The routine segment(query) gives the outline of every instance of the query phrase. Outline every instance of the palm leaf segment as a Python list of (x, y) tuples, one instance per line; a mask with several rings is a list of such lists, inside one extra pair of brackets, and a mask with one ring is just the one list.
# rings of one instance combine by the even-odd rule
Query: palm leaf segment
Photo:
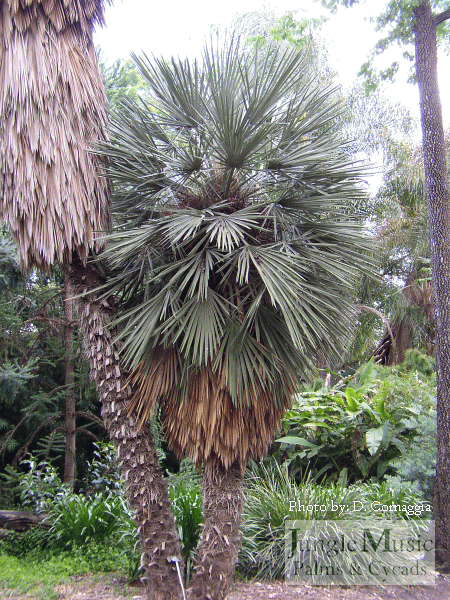
[(262, 455), (300, 379), (306, 377), (317, 352), (327, 355), (345, 345), (352, 327), (351, 294), (358, 271), (369, 268), (360, 215), (354, 209), (364, 199), (356, 184), (359, 176), (332, 129), (339, 109), (330, 102), (331, 91), (316, 89), (306, 77), (307, 68), (298, 52), (270, 48), (262, 54), (247, 54), (235, 42), (222, 51), (206, 48), (202, 62), (135, 59), (153, 94), (154, 104), (128, 102), (112, 129), (112, 141), (106, 149), (115, 190), (115, 209), (119, 225), (103, 258), (113, 274), (111, 288), (120, 295), (125, 310), (120, 320), (122, 349), (139, 389), (133, 404), (143, 421), (159, 401), (169, 443), (181, 454), (187, 454), (198, 463), (212, 457), (226, 465)]

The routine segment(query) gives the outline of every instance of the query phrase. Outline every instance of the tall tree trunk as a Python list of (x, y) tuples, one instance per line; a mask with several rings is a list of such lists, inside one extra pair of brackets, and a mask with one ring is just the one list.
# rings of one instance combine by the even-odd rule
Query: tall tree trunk
[(226, 470), (214, 464), (206, 464), (202, 483), (203, 493), (203, 500), (204, 522), (200, 544), (194, 559), (194, 569), (188, 596), (189, 600), (222, 600), (226, 597), (231, 584), (240, 544), (240, 535), (239, 528), (244, 499), (242, 488), (242, 481), (243, 475), (241, 467), (236, 464)]
[(414, 26), (417, 80), (419, 84), (425, 178), (429, 217), (432, 274), (436, 325), (437, 399), (437, 463), (434, 505), (436, 526), (436, 534), (437, 560), (450, 566), (450, 193), (447, 173), (442, 115), (437, 76), (436, 24), (431, 11), (429, 0), (424, 0), (414, 11), (415, 22)]
[[(128, 500), (135, 511), (135, 520), (140, 532), (142, 552), (141, 563), (145, 571), (148, 600), (182, 600), (182, 590), (175, 562), (181, 560), (181, 550), (169, 500), (167, 487), (160, 469), (151, 434), (148, 425), (139, 430), (134, 416), (128, 414), (127, 401), (132, 391), (130, 387), (125, 388), (126, 374), (119, 361), (119, 357), (114, 346), (111, 322), (115, 312), (106, 300), (102, 300), (93, 292), (78, 298), (80, 328), (93, 377), (96, 382), (102, 406), (102, 416), (106, 429), (116, 448), (117, 455), (126, 486)], [(77, 295), (97, 288), (102, 282), (97, 272), (90, 266), (85, 267), (74, 261), (68, 273), (72, 288)]]
[(76, 401), (74, 382), (73, 341), (73, 304), (69, 278), (66, 273), (65, 280), (65, 298), (64, 302), (65, 310), (65, 325), (64, 332), (65, 354), (65, 384), (67, 389), (66, 393), (65, 410), (65, 453), (63, 482), (69, 484), (73, 490), (75, 475), (76, 432), (76, 417), (75, 413)]

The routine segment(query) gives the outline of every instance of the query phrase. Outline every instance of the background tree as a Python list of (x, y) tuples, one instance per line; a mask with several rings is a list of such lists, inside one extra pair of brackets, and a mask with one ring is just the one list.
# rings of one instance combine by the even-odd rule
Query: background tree
[(100, 259), (111, 275), (107, 290), (115, 292), (122, 307), (119, 337), (136, 392), (131, 403), (142, 425), (159, 403), (164, 433), (170, 448), (204, 468), (203, 483), (204, 524), (189, 597), (223, 599), (227, 592), (237, 554), (242, 476), (248, 459), (263, 457), (293, 393), (308, 374), (318, 348), (325, 355), (336, 354), (351, 336), (352, 292), (359, 271), (369, 271), (368, 244), (363, 235), (362, 192), (358, 185), (360, 175), (333, 128), (340, 109), (328, 101), (331, 91), (311, 85), (309, 66), (296, 49), (283, 50), (272, 45), (253, 54), (235, 42), (222, 48), (205, 48), (202, 61), (135, 59), (151, 90), (151, 102), (128, 102), (111, 126), (112, 142), (105, 147), (110, 178), (114, 184), (114, 209), (118, 226)]
[[(409, 59), (415, 59), (415, 77), (419, 86), (426, 196), (428, 205), (431, 258), (436, 326), (437, 393), (437, 461), (434, 505), (435, 509), (437, 557), (450, 568), (450, 461), (448, 449), (450, 437), (450, 237), (450, 192), (446, 165), (444, 131), (437, 75), (437, 42), (448, 30), (448, 20), (450, 16), (450, 6), (446, 0), (417, 0), (413, 2), (392, 0), (384, 4), (385, 9), (376, 20), (378, 29), (388, 32), (375, 46), (375, 53), (382, 52), (394, 42), (414, 47), (414, 54), (407, 50), (403, 55)], [(338, 5), (351, 6), (360, 0), (322, 0), (323, 5), (334, 10)], [(378, 75), (383, 79), (392, 78), (398, 67), (394, 62), (388, 70)], [(366, 63), (363, 69), (367, 74), (378, 76), (370, 63)]]
[[(20, 271), (14, 246), (7, 236), (1, 235), (0, 240), (0, 348), (0, 405), (2, 414), (0, 444), (0, 454), (4, 465), (10, 464), (16, 467), (27, 453), (32, 453), (39, 459), (51, 459), (59, 467), (65, 467), (65, 463), (76, 462), (79, 478), (83, 478), (86, 459), (90, 457), (92, 450), (88, 442), (104, 437), (95, 388), (89, 380), (88, 364), (81, 359), (80, 340), (76, 334), (70, 362), (73, 369), (73, 384), (67, 381), (65, 366), (64, 330), (65, 325), (63, 292), (57, 270), (53, 277), (40, 277), (35, 273), (27, 277)], [(73, 419), (78, 419), (78, 424), (72, 423), (72, 434), (79, 437), (79, 453), (65, 461), (64, 445), (67, 432), (65, 420), (67, 396), (78, 403)], [(1, 502), (5, 505), (10, 490), (4, 488)]]
[(99, 66), (102, 74), (106, 95), (108, 102), (108, 109), (114, 111), (118, 111), (122, 102), (126, 98), (130, 98), (136, 100), (146, 92), (145, 82), (131, 59), (117, 59), (112, 64), (108, 64), (100, 49), (98, 49), (97, 53), (99, 57)]
[[(326, 45), (320, 36), (320, 28), (324, 18), (308, 18), (296, 15), (298, 11), (289, 11), (280, 16), (274, 11), (263, 9), (236, 15), (233, 19), (230, 28), (231, 34), (243, 40), (255, 51), (264, 47), (268, 44), (295, 48), (299, 51), (308, 55), (307, 66), (311, 75), (320, 83), (324, 85), (334, 85), (333, 79), (334, 74), (329, 67)], [(229, 32), (218, 27), (213, 28), (219, 37), (226, 37)]]
[(419, 348), (430, 354), (434, 353), (434, 316), (431, 297), (430, 256), (428, 225), (428, 211), (424, 191), (423, 164), (420, 150), (412, 139), (404, 138), (396, 139), (388, 136), (383, 181), (372, 200), (370, 226), (377, 244), (381, 276), (378, 281), (361, 281), (358, 301), (363, 307), (353, 345), (344, 360), (346, 364), (360, 361), (362, 356), (368, 358), (374, 354), (377, 363), (394, 365), (403, 362), (407, 348)]

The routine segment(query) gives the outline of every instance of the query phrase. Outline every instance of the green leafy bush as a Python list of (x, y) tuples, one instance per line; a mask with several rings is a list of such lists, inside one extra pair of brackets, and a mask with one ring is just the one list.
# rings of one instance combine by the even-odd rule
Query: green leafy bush
[[(47, 512), (48, 529), (33, 529), (22, 535), (11, 534), (0, 546), (8, 554), (20, 557), (39, 554), (40, 549), (51, 546), (59, 552), (69, 548), (86, 548), (90, 545), (110, 540), (122, 553), (129, 579), (134, 580), (141, 576), (139, 538), (130, 507), (127, 502), (112, 444), (97, 444), (93, 459), (89, 464), (89, 477), (84, 480), (84, 494), (75, 494), (62, 484), (56, 471), (51, 464), (45, 461), (39, 462), (33, 457), (24, 462), (30, 469), (25, 473), (13, 470), (8, 475), (19, 493), (24, 506)], [(179, 472), (168, 475), (167, 479), (173, 512), (178, 526), (183, 555), (187, 563), (187, 575), (190, 570), (190, 557), (197, 544), (203, 518), (199, 473), (190, 461), (182, 461)]]
[[(264, 579), (278, 579), (284, 576), (284, 552), (285, 520), (290, 519), (324, 519), (331, 520), (343, 518), (339, 510), (331, 510), (333, 505), (352, 505), (353, 501), (360, 500), (360, 487), (350, 488), (344, 487), (340, 484), (332, 484), (327, 487), (315, 484), (307, 477), (298, 486), (283, 468), (275, 464), (270, 467), (263, 467), (249, 471), (246, 478), (245, 487), (246, 502), (242, 514), (242, 547), (239, 554), (238, 571), (246, 576), (254, 576)], [(292, 502), (297, 500), (305, 506), (327, 506), (325, 513), (315, 509), (309, 512), (292, 510)]]
[(116, 571), (128, 572), (129, 568), (128, 557), (124, 554), (123, 549), (118, 543), (104, 543), (92, 540), (82, 546), (75, 544), (62, 554), (63, 557), (68, 554), (75, 559), (78, 564), (82, 565), (83, 571), (92, 573)]
[(22, 558), (33, 553), (38, 554), (43, 550), (47, 548), (50, 540), (47, 528), (36, 526), (22, 533), (11, 531), (4, 535), (0, 541), (0, 551), (14, 557)]
[(83, 482), (83, 493), (88, 496), (103, 494), (124, 496), (124, 488), (123, 483), (118, 466), (116, 454), (113, 442), (104, 443), (100, 442), (94, 442), (94, 451), (92, 460), (88, 462), (87, 475)]
[(421, 495), (430, 502), (433, 496), (436, 467), (436, 410), (433, 406), (426, 412), (421, 410), (415, 419), (415, 426), (417, 433), (408, 444), (404, 452), (392, 462), (392, 466), (395, 471), (395, 475), (386, 475), (385, 479), (389, 486), (394, 489), (407, 485), (412, 490)]
[[(33, 528), (24, 533), (9, 532), (0, 542), (0, 556), (10, 556), (21, 560), (24, 565), (31, 563), (35, 565), (45, 564), (52, 559), (55, 564), (60, 563), (64, 570), (70, 562), (71, 575), (77, 574), (113, 571), (120, 571), (127, 575), (129, 581), (136, 581), (142, 574), (140, 567), (140, 558), (138, 538), (134, 524), (125, 514), (109, 537), (99, 536), (99, 527), (96, 523), (96, 535), (90, 535), (89, 528), (80, 536), (77, 530), (73, 536), (62, 535), (58, 538), (56, 533), (40, 527)], [(128, 535), (121, 536), (125, 531)]]
[[(429, 434), (423, 423), (430, 425), (435, 416), (434, 377), (420, 379), (416, 372), (409, 370), (412, 359), (410, 355), (410, 361), (402, 370), (375, 366), (372, 362), (367, 363), (353, 376), (346, 377), (330, 388), (326, 387), (297, 394), (293, 408), (286, 412), (282, 425), (286, 435), (280, 437), (272, 455), (279, 463), (288, 465), (292, 474), (300, 474), (310, 468), (315, 479), (336, 480), (343, 469), (348, 469), (349, 481), (380, 479), (387, 475), (394, 475), (401, 465), (401, 458), (408, 455), (421, 439)], [(423, 492), (430, 489), (429, 479), (431, 459), (425, 467)], [(421, 366), (429, 372), (431, 361), (424, 360)]]
[(118, 545), (122, 550), (122, 555), (126, 561), (126, 567), (127, 579), (131, 582), (139, 580), (143, 573), (141, 566), (140, 539), (135, 523), (131, 521), (124, 521), (121, 525), (118, 532), (119, 534)]
[(182, 553), (186, 566), (186, 581), (188, 585), (191, 567), (191, 556), (197, 545), (203, 521), (203, 515), (202, 496), (200, 484), (201, 476), (198, 470), (192, 462), (188, 459), (184, 459), (180, 464), (179, 472), (174, 474), (169, 474), (168, 479), (169, 494), (171, 502), (172, 510), (177, 525), (179, 537), (182, 548)]
[(24, 472), (19, 471), (10, 467), (6, 467), (5, 472), (2, 476), (6, 484), (18, 494), (21, 504), (25, 508), (31, 508), (37, 513), (46, 511), (48, 504), (56, 499), (62, 499), (66, 497), (70, 494), (70, 488), (62, 482), (55, 467), (48, 461), (40, 461), (31, 454), (30, 458), (21, 461), (21, 465), (28, 465), (28, 471)]
[(177, 524), (180, 541), (182, 545), (184, 558), (188, 558), (195, 548), (196, 548), (200, 532), (200, 525), (203, 521), (201, 491), (198, 485), (187, 487), (181, 482), (176, 488), (172, 487), (169, 492), (173, 513)]
[(404, 361), (402, 367), (405, 371), (411, 371), (419, 373), (427, 377), (431, 377), (435, 376), (436, 366), (436, 361), (434, 357), (425, 354), (417, 349), (408, 349), (406, 352)]
[[(394, 488), (386, 481), (381, 483), (365, 483), (362, 488), (363, 497), (366, 505), (371, 508), (371, 514), (376, 517), (391, 518), (402, 518), (407, 520), (425, 518), (431, 518), (432, 510), (432, 504), (420, 494), (411, 489), (407, 484), (399, 485)], [(401, 509), (392, 513), (380, 509), (380, 505), (391, 507), (401, 507)]]
[(430, 371), (431, 367), (434, 363), (434, 358), (421, 354), (417, 351), (407, 350), (405, 362), (394, 367), (386, 367), (376, 366), (377, 373), (376, 377), (385, 387), (384, 392), (386, 404), (390, 407), (405, 407), (422, 409), (435, 408), (436, 402), (436, 375), (435, 371)]
[(386, 401), (388, 405), (400, 409), (407, 407), (408, 415), (403, 421), (410, 434), (400, 455), (391, 462), (392, 471), (387, 474), (385, 478), (391, 488), (397, 489), (406, 486), (431, 502), (433, 494), (436, 465), (436, 384), (435, 359), (415, 349), (411, 349), (406, 352), (406, 359), (402, 365), (392, 368), (378, 367), (378, 377), (386, 385)]
[(200, 527), (203, 522), (202, 499), (200, 487), (197, 485), (186, 486), (184, 482), (180, 482), (177, 487), (171, 487), (169, 493), (173, 512), (178, 530), (179, 537), (182, 548), (182, 554), (185, 560), (187, 583), (189, 580), (191, 561), (191, 556), (197, 545), (200, 534)]

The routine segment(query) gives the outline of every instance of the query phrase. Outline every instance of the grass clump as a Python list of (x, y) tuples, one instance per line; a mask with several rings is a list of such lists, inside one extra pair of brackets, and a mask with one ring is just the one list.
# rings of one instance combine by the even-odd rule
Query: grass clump
[(99, 542), (109, 538), (118, 532), (124, 520), (129, 520), (127, 508), (124, 498), (112, 495), (105, 497), (100, 493), (91, 498), (76, 494), (72, 494), (52, 504), (49, 511), (49, 519), (52, 524), (48, 535), (59, 545), (66, 547), (73, 545), (84, 545), (93, 540)]
[(291, 520), (315, 521), (320, 520), (329, 522), (329, 526), (339, 528), (339, 520), (357, 521), (368, 517), (372, 519), (411, 519), (430, 518), (431, 512), (423, 511), (417, 514), (406, 510), (398, 510), (394, 513), (376, 511), (375, 507), (396, 505), (401, 507), (428, 506), (420, 497), (404, 488), (396, 490), (389, 489), (385, 483), (358, 483), (347, 486), (344, 471), (338, 481), (325, 485), (316, 483), (307, 475), (299, 484), (288, 474), (287, 470), (274, 462), (269, 466), (263, 466), (249, 471), (246, 478), (245, 490), (246, 500), (242, 516), (242, 546), (238, 560), (238, 572), (245, 577), (253, 577), (266, 580), (284, 579), (286, 521)]
[[(269, 580), (282, 579), (284, 575), (285, 520), (310, 519), (323, 519), (332, 520), (347, 517), (338, 510), (332, 510), (333, 506), (343, 505), (350, 506), (361, 497), (360, 486), (344, 487), (338, 483), (325, 486), (313, 483), (306, 477), (300, 486), (291, 478), (283, 468), (274, 463), (271, 467), (262, 467), (250, 471), (246, 479), (245, 491), (246, 501), (242, 516), (242, 547), (239, 555), (238, 570), (243, 575)], [(296, 510), (297, 505), (316, 507), (310, 511)]]

